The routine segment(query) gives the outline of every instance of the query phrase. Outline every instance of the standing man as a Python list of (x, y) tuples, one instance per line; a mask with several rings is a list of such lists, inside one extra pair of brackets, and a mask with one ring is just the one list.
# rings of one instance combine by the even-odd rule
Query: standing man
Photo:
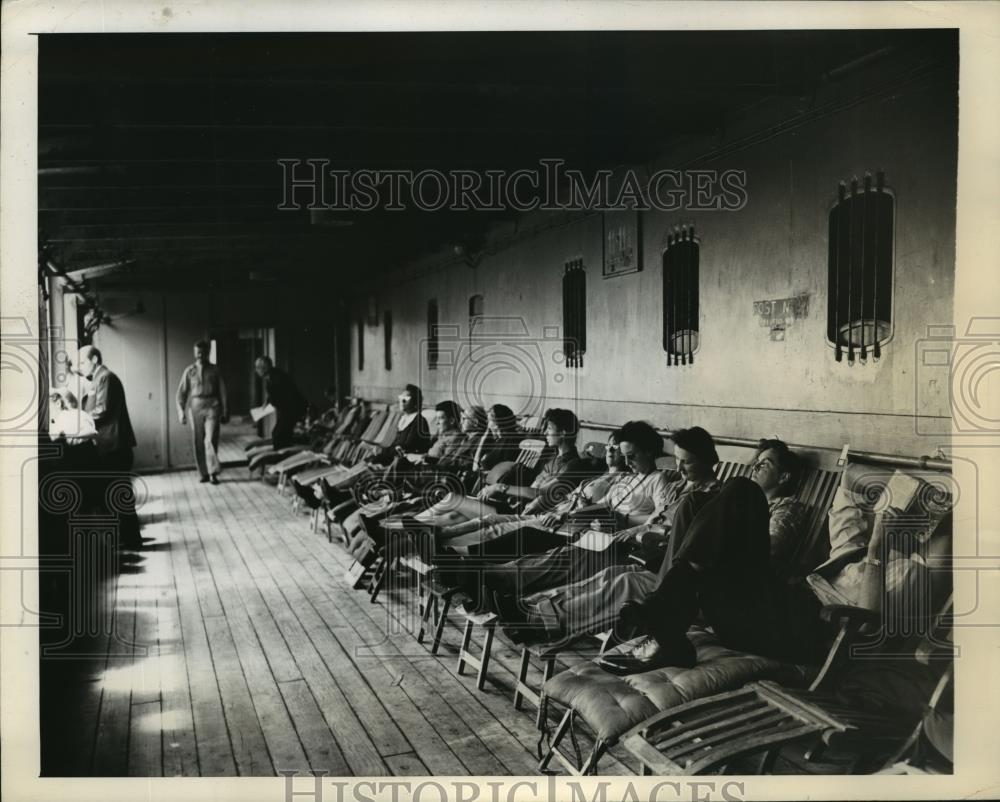
[(292, 445), (292, 437), (295, 424), (304, 414), (306, 407), (305, 400), (289, 375), (284, 371), (274, 366), (270, 356), (258, 357), (255, 363), (255, 371), (264, 383), (264, 405), (270, 404), (276, 409), (275, 421), (272, 433), (272, 445), (275, 450)]
[[(133, 464), (133, 449), (137, 444), (127, 408), (124, 389), (120, 379), (103, 364), (101, 352), (95, 347), (89, 345), (80, 348), (76, 372), (90, 382), (90, 390), (84, 398), (83, 408), (93, 419), (97, 432), (95, 441), (98, 471), (102, 474), (100, 483), (101, 497), (106, 506), (110, 488), (116, 477), (110, 474), (129, 474)], [(115, 505), (119, 514), (120, 537), (119, 546), (128, 549), (142, 548), (138, 518), (135, 509), (135, 491), (123, 494), (115, 494)]]
[(206, 341), (202, 340), (194, 344), (195, 362), (183, 371), (176, 398), (178, 417), (182, 425), (186, 425), (186, 411), (190, 408), (194, 450), (201, 483), (210, 482), (214, 485), (219, 484), (218, 475), (221, 469), (218, 453), (220, 424), (228, 422), (228, 409), (226, 387), (217, 367), (208, 361), (210, 347)]

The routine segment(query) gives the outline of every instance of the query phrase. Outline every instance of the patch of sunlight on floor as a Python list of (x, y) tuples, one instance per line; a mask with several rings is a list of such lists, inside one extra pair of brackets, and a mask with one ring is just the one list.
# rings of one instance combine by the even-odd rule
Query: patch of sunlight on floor
[(146, 690), (168, 692), (175, 689), (183, 684), (182, 675), (185, 669), (182, 653), (163, 654), (153, 651), (149, 656), (138, 658), (131, 663), (108, 668), (101, 674), (101, 683), (105, 693), (120, 693), (127, 694), (135, 691), (140, 692)]
[[(144, 715), (135, 722), (135, 726), (142, 732), (170, 732), (192, 728), (192, 720), (189, 711), (172, 710), (164, 712), (155, 712)], [(164, 745), (168, 748), (179, 748), (180, 744), (176, 742), (166, 741)]]

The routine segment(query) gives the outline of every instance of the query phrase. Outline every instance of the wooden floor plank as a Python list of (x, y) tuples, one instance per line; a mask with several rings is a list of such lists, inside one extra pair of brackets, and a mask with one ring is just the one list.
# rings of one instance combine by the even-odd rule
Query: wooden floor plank
[[(244, 735), (244, 726), (251, 722), (256, 725), (244, 756), (251, 759), (246, 771), (241, 767), (240, 774), (259, 775), (263, 765), (270, 764), (274, 771), (280, 769), (305, 770), (307, 762), (260, 642), (228, 570), (228, 559), (219, 546), (220, 530), (226, 528), (222, 520), (212, 520), (212, 532), (206, 527), (198, 529), (204, 551), (211, 562), (211, 569), (225, 613), (224, 619), (206, 621), (207, 626), (221, 637), (219, 642), (210, 634), (210, 644), (214, 654), (218, 647), (226, 650), (224, 664), (231, 665), (230, 642), (241, 672), (240, 681), (235, 679), (236, 672), (226, 672), (226, 679), (219, 677), (220, 687), (227, 687), (237, 696), (227, 711), (234, 751), (237, 747), (237, 731)], [(210, 485), (200, 485), (189, 475), (184, 482), (188, 501), (194, 513), (208, 519), (208, 510), (199, 491), (215, 487)], [(255, 740), (258, 731), (267, 747), (263, 750)], [(244, 687), (249, 697), (249, 710), (243, 697)], [(238, 720), (229, 719), (231, 713), (239, 716)], [(237, 750), (237, 764), (240, 765), (240, 754)]]
[[(309, 674), (314, 683), (312, 690), (319, 706), (331, 727), (335, 727), (339, 738), (340, 747), (353, 773), (368, 775), (385, 775), (388, 770), (350, 704), (340, 691), (323, 662), (319, 660), (317, 668)], [(311, 664), (306, 658), (306, 665), (313, 669)]]
[[(351, 739), (353, 745), (361, 735), (360, 752), (364, 757), (365, 768), (370, 769), (373, 774), (385, 773), (384, 764), (377, 754), (366, 754), (366, 744), (374, 742), (376, 749), (394, 753), (411, 748), (390, 717), (383, 710), (377, 698), (353, 670), (347, 670), (339, 681), (332, 673), (318, 653), (293, 612), (261, 562), (256, 552), (249, 548), (245, 529), (241, 537), (231, 537), (227, 546), (234, 555), (240, 556), (255, 568), (257, 591), (267, 596), (267, 615), (274, 615), (281, 627), (284, 636), (295, 649), (296, 658), (303, 671), (321, 693), (332, 684), (340, 687), (345, 696), (345, 704), (340, 712), (342, 716), (353, 710), (365, 711), (365, 726), (359, 724)], [(327, 650), (335, 662), (345, 656), (338, 654), (334, 641)], [(364, 735), (366, 728), (370, 735)]]
[(163, 775), (162, 746), (161, 735), (162, 731), (161, 712), (161, 703), (157, 700), (132, 705), (128, 754), (128, 775), (139, 777), (157, 777)]
[[(360, 670), (350, 659), (350, 627), (342, 622), (331, 629), (327, 626), (330, 619), (318, 615), (298, 586), (301, 570), (292, 575), (287, 571), (287, 539), (277, 544), (282, 550), (280, 555), (268, 547), (268, 535), (261, 530), (258, 537), (246, 539), (238, 545), (247, 553), (247, 560), (257, 560), (272, 572), (273, 577), (259, 577), (258, 581), (265, 596), (272, 600), (273, 609), (281, 611), (283, 633), (296, 641), (296, 656), (311, 657), (314, 647), (330, 669), (336, 682), (343, 682), (345, 678), (358, 678), (366, 683), (360, 708), (369, 731), (379, 742), (381, 754), (397, 754), (410, 748), (409, 743), (419, 742), (422, 750), (429, 752), (436, 746), (446, 753), (448, 748), (402, 691), (391, 685), (392, 674), (379, 665), (371, 666), (375, 673)], [(452, 754), (446, 761), (436, 761), (443, 773), (462, 769)], [(321, 683), (325, 680), (311, 666), (310, 684), (316, 692), (317, 681)], [(400, 730), (411, 732), (413, 726), (418, 730), (406, 740)], [(391, 732), (391, 738), (378, 738), (377, 733)], [(352, 701), (357, 701), (358, 688), (354, 685)], [(353, 688), (345, 688), (345, 693), (351, 692)]]
[(181, 628), (185, 660), (192, 705), (192, 713), (200, 775), (209, 777), (234, 776), (237, 772), (234, 754), (225, 717), (221, 694), (205, 623), (209, 618), (204, 618), (201, 602), (207, 595), (196, 591), (196, 580), (189, 558), (188, 542), (196, 538), (195, 525), (186, 504), (181, 503), (183, 488), (176, 473), (164, 476), (174, 509), (174, 521), (168, 527), (171, 546), (169, 551), (177, 590), (178, 612)]
[(326, 772), (327, 776), (344, 776), (352, 771), (337, 742), (305, 680), (297, 680), (281, 684), (280, 689), (290, 714), (295, 724), (299, 739), (306, 752), (309, 770)]
[[(447, 733), (449, 739), (462, 737), (471, 733), (464, 723), (452, 716), (450, 709), (440, 711), (440, 698), (434, 692), (415, 695), (407, 689), (413, 682), (397, 682), (397, 678), (414, 676), (405, 664), (401, 667), (390, 665), (390, 661), (373, 661), (367, 666), (356, 665), (355, 670), (363, 673), (367, 680), (376, 686), (379, 698), (392, 712), (411, 742), (417, 744), (416, 749), (436, 774), (464, 773), (463, 764), (457, 760), (445, 741), (423, 715), (435, 712), (435, 701), (438, 705), (438, 712), (445, 712), (441, 718), (448, 725), (457, 725), (457, 733)], [(300, 589), (297, 585), (309, 578), (300, 570), (296, 572), (294, 581), (274, 554), (267, 562), (274, 568), (275, 576), (286, 595), (296, 594), (292, 605), (300, 614), (310, 608), (302, 605), (308, 599), (313, 603), (318, 616), (311, 614), (309, 620), (316, 623), (308, 627), (311, 633), (317, 631), (315, 624), (332, 625), (332, 630), (345, 649), (352, 653), (362, 642), (349, 622), (341, 616), (338, 609), (322, 607), (329, 601), (321, 588), (318, 604), (315, 593), (310, 595), (308, 584)], [(344, 598), (355, 604), (357, 594), (345, 594)], [(288, 548), (288, 539), (283, 539), (281, 545)], [(246, 503), (252, 505), (253, 499), (248, 498)], [(350, 616), (352, 622), (359, 616)], [(270, 532), (270, 526), (263, 527)]]
[(436, 776), (423, 764), (418, 756), (414, 752), (398, 755), (388, 756), (386, 760), (394, 776)]
[(186, 665), (184, 661), (184, 647), (177, 605), (176, 588), (157, 602), (159, 672), (161, 687), (161, 710), (163, 775), (169, 777), (197, 776), (199, 772), (196, 742), (193, 723), (192, 705)]
[[(309, 589), (321, 595), (314, 603), (324, 620), (339, 623), (338, 633), (341, 638), (348, 637), (348, 627), (364, 627), (364, 639), (352, 639), (353, 659), (361, 671), (368, 671), (366, 666), (386, 668), (394, 661), (388, 655), (403, 658), (395, 668), (399, 681), (390, 686), (390, 692), (409, 693), (412, 688), (422, 703), (421, 709), (428, 713), (453, 751), (459, 755), (471, 774), (495, 774), (513, 771), (497, 758), (497, 743), (486, 744), (477, 731), (485, 729), (488, 734), (496, 734), (491, 728), (496, 722), (480, 715), (476, 708), (456, 710), (441, 693), (440, 681), (428, 681), (423, 669), (411, 665), (391, 639), (385, 637), (385, 627), (378, 628), (371, 617), (371, 608), (366, 595), (348, 589), (342, 578), (337, 578), (339, 590), (334, 592), (329, 584), (322, 588), (311, 575), (316, 563), (303, 548), (300, 532), (291, 531), (282, 540), (283, 547), (301, 558), (298, 580), (302, 585), (309, 576)], [(518, 772), (533, 771), (531, 755), (520, 747), (505, 753)], [(411, 652), (420, 660), (432, 663), (431, 672), (437, 672), (441, 668), (434, 658), (429, 658), (422, 648), (418, 647)], [(243, 508), (253, 506), (257, 517), (271, 516), (271, 511), (260, 507), (260, 500), (248, 498)], [(385, 654), (380, 657), (368, 656), (371, 650), (365, 644), (384, 644)], [(269, 532), (279, 531), (282, 521), (280, 516), (264, 528)], [(464, 691), (458, 698), (463, 705), (468, 701)], [(432, 686), (436, 689), (434, 694), (427, 693)], [(500, 743), (499, 749), (502, 753), (506, 747)]]
[(224, 668), (216, 673), (237, 770), (241, 776), (273, 775), (275, 771), (248, 684), (242, 672), (236, 646), (225, 617), (213, 617), (205, 620), (206, 630), (215, 663)]
[(202, 533), (202, 544), (206, 555), (211, 561), (213, 575), (225, 613), (231, 625), (250, 622), (263, 649), (271, 672), (276, 682), (282, 682), (301, 679), (301, 674), (244, 563), (240, 560), (238, 552), (231, 546), (233, 539), (229, 530), (231, 526), (242, 530), (245, 524), (237, 519), (218, 514), (218, 507), (225, 502), (216, 496), (221, 495), (220, 488), (212, 485), (199, 485), (190, 477), (186, 485), (193, 508), (202, 519), (213, 521), (212, 531)]
[(116, 586), (115, 604), (107, 665), (102, 676), (102, 695), (94, 751), (94, 773), (98, 776), (126, 776), (128, 765), (128, 742), (133, 674), (135, 619), (135, 596), (126, 592), (127, 580), (119, 573)]

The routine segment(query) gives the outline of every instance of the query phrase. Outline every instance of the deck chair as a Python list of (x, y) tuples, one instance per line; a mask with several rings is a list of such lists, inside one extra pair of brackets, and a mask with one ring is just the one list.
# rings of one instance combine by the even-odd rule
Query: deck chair
[(377, 445), (373, 445), (390, 415), (390, 411), (383, 407), (373, 411), (364, 430), (356, 441), (343, 441), (336, 446), (329, 459), (330, 465), (323, 465), (303, 471), (298, 477), (300, 483), (304, 485), (314, 485), (324, 478), (334, 484), (336, 478), (343, 475), (354, 466), (376, 451)]
[[(622, 739), (624, 747), (640, 760), (643, 774), (688, 775), (724, 771), (732, 762), (759, 754), (758, 773), (771, 772), (781, 747), (797, 742), (814, 743), (805, 756), (812, 760), (821, 749), (830, 748), (855, 755), (850, 764), (850, 773), (867, 773), (880, 764), (885, 772), (899, 766), (910, 768), (900, 758), (913, 756), (932, 714), (936, 712), (953, 677), (953, 652), (945, 639), (950, 632), (952, 604), (950, 595), (931, 627), (932, 637), (920, 643), (913, 660), (927, 666), (935, 660), (944, 665), (927, 702), (928, 713), (915, 723), (899, 711), (880, 709), (869, 700), (837, 693), (837, 668), (849, 661), (846, 653), (864, 629), (851, 622), (867, 620), (879, 627), (878, 614), (857, 608), (825, 609), (826, 614), (840, 618), (839, 630), (826, 665), (807, 690), (788, 689), (769, 681), (752, 683), (744, 688), (683, 704), (655, 715), (626, 734)], [(950, 736), (944, 748), (950, 752)]]
[[(775, 660), (727, 649), (719, 644), (711, 632), (696, 627), (688, 633), (698, 655), (698, 664), (692, 669), (665, 669), (624, 677), (611, 676), (593, 662), (579, 664), (547, 680), (542, 689), (539, 720), (542, 731), (540, 769), (544, 771), (554, 758), (573, 775), (595, 774), (600, 758), (630, 729), (656, 712), (691, 699), (737, 688), (756, 679), (774, 679), (790, 685), (805, 684), (816, 668), (779, 663)], [(804, 476), (797, 495), (801, 500), (810, 499), (818, 509), (812, 510), (800, 553), (807, 556), (806, 561), (797, 563), (796, 575), (804, 576), (817, 565), (814, 556), (828, 538), (826, 516), (838, 484), (840, 469), (812, 468)], [(576, 731), (581, 725), (593, 735), (593, 747), (585, 758), (576, 748)], [(566, 709), (550, 741), (548, 737), (548, 709), (553, 704)], [(568, 756), (561, 747), (568, 735), (574, 746), (574, 756)], [(739, 466), (727, 467), (724, 462), (719, 468), (733, 475)]]
[(344, 434), (356, 422), (363, 411), (363, 402), (343, 409), (339, 414), (334, 426), (317, 428), (313, 441), (308, 449), (293, 452), (277, 462), (266, 465), (265, 473), (269, 475), (278, 475), (278, 491), (284, 491), (288, 477), (309, 467), (319, 464), (331, 464), (330, 456), (335, 446), (345, 438)]

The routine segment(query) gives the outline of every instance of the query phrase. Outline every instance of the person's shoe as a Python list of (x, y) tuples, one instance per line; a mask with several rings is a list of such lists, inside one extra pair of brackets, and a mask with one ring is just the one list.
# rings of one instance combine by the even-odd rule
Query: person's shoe
[(492, 591), (489, 597), (492, 602), (492, 609), (499, 617), (501, 622), (515, 626), (526, 624), (528, 620), (528, 613), (518, 605), (516, 598), (499, 592)]
[(618, 643), (624, 643), (645, 632), (644, 609), (640, 603), (633, 601), (627, 601), (622, 606), (612, 629), (612, 635)]
[(219, 479), (217, 474), (212, 474), (210, 478), (210, 480), (211, 484), (215, 485), (219, 485), (220, 483)]
[(199, 480), (199, 483), (208, 483), (209, 481), (209, 477), (207, 476), (201, 476)]
[(529, 646), (534, 644), (551, 642), (552, 638), (548, 631), (543, 627), (520, 626), (516, 627), (503, 627), (501, 628), (505, 636), (516, 644), (524, 646)]
[(688, 668), (694, 667), (697, 661), (693, 645), (684, 636), (669, 648), (662, 645), (652, 637), (647, 637), (631, 650), (622, 654), (607, 655), (597, 661), (599, 666), (604, 670), (617, 675), (627, 675), (646, 672), (669, 666)]

